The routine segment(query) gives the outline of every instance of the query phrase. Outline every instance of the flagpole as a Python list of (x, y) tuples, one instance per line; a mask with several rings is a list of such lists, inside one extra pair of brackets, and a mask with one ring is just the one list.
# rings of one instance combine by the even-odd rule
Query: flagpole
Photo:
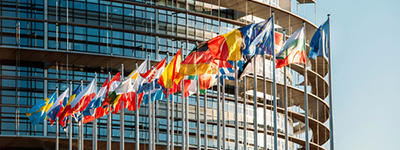
[[(94, 118), (92, 126), (92, 135), (93, 133), (92, 138), (92, 148), (93, 150), (97, 150), (97, 119), (95, 114), (94, 116)], [(95, 113), (97, 108), (95, 108), (94, 110), (94, 114)], [(97, 77), (97, 73), (95, 73), (95, 77)], [(95, 85), (96, 87), (98, 86), (96, 85)]]
[[(93, 132), (92, 143), (92, 148), (93, 150), (97, 150), (97, 119), (95, 114), (93, 122), (93, 128), (92, 126), (93, 131), (91, 132)], [(96, 109), (93, 110), (96, 111), (97, 107)]]
[[(196, 111), (197, 127), (197, 134), (196, 132), (197, 140), (197, 150), (201, 150), (201, 137), (200, 132), (201, 134), (200, 115), (200, 95), (199, 97), (200, 93), (200, 77), (201, 76), (197, 75), (197, 82), (196, 99), (196, 108), (197, 106)], [(197, 39), (196, 41), (196, 45), (198, 45)], [(197, 54), (196, 56), (195, 54), (195, 60), (196, 58)], [(196, 69), (197, 71), (197, 68)]]
[[(125, 121), (124, 118), (125, 112), (124, 114), (125, 109), (124, 108), (124, 102), (122, 101), (120, 102), (121, 106), (120, 119), (120, 150), (124, 150), (125, 149), (124, 140), (124, 125)], [(124, 79), (124, 66), (125, 65), (121, 64), (121, 84)]]
[[(305, 104), (305, 138), (306, 150), (309, 150), (309, 129), (308, 112), (308, 103), (307, 86), (307, 82), (308, 84), (307, 77), (307, 66), (306, 64), (308, 63), (304, 63), (304, 88)], [(305, 27), (305, 23), (303, 21), (303, 28), (306, 28)], [(304, 30), (305, 33), (305, 29)], [(303, 38), (305, 38), (304, 36)]]
[[(285, 104), (284, 108), (285, 114), (285, 120), (284, 124), (285, 128), (285, 150), (288, 150), (288, 145), (289, 147), (288, 142), (288, 106), (287, 89), (287, 76), (286, 72), (287, 74), (286, 66), (284, 66), (284, 98)], [(283, 41), (281, 42), (285, 42), (285, 35), (286, 37), (285, 29), (283, 29)]]
[(206, 150), (208, 149), (207, 140), (208, 140), (207, 127), (208, 123), (207, 118), (207, 102), (208, 104), (207, 99), (207, 89), (205, 90), (204, 101), (204, 109), (203, 107), (204, 111), (204, 149)]
[(222, 129), (223, 131), (221, 132), (223, 132), (222, 136), (223, 144), (222, 142), (223, 146), (223, 150), (226, 150), (226, 128), (225, 113), (225, 81), (226, 80), (222, 79), (222, 124), (223, 124)]
[[(136, 139), (135, 149), (138, 150), (140, 149), (140, 144), (139, 129), (139, 112), (140, 114), (139, 110), (138, 97), (136, 96), (138, 96), (136, 93), (135, 98), (135, 106), (136, 110), (135, 115), (135, 141)], [(138, 67), (137, 61), (135, 64), (136, 71)]]
[(221, 91), (220, 82), (221, 78), (220, 80), (220, 73), (218, 70), (217, 79), (217, 149), (220, 150), (221, 148), (221, 138), (220, 134), (221, 134), (220, 130), (221, 126), (221, 119), (220, 114), (221, 112), (220, 107), (221, 107), (220, 105), (221, 101), (220, 96), (221, 92), (219, 91)]
[[(69, 150), (73, 150), (73, 144), (72, 146), (73, 141), (72, 140), (73, 136), (72, 132), (73, 132), (72, 124), (73, 126), (72, 120), (72, 116), (70, 115), (68, 116), (69, 126), (69, 132), (70, 130), (69, 137)], [(70, 98), (72, 95), (72, 90), (73, 92), (72, 88), (73, 87), (72, 85), (72, 81), (70, 81), (70, 90), (71, 88), (70, 93)], [(68, 73), (68, 70), (67, 71)]]
[(197, 86), (196, 95), (197, 105), (196, 103), (197, 107), (196, 111), (197, 117), (196, 115), (197, 123), (197, 135), (196, 133), (197, 137), (197, 150), (201, 150), (201, 138), (200, 131), (201, 133), (200, 116), (200, 95), (199, 97), (200, 93), (200, 84), (199, 77), (198, 75)]
[(331, 57), (330, 36), (330, 14), (328, 14), (328, 33), (329, 34), (328, 36), (329, 46), (328, 44), (329, 53), (328, 57), (329, 57), (328, 61), (329, 65), (329, 104), (330, 110), (329, 108), (330, 118), (329, 116), (330, 122), (329, 126), (330, 132), (330, 150), (334, 150), (334, 146), (333, 123), (333, 108), (332, 95), (333, 97), (332, 88), (332, 61)]
[[(112, 117), (112, 111), (111, 102), (108, 106), (108, 112), (109, 110), (107, 117), (107, 150), (111, 150), (111, 145), (112, 131), (111, 127), (112, 123), (111, 125)], [(111, 79), (111, 74), (109, 71), (109, 79)]]
[[(79, 119), (78, 117), (79, 122), (78, 125), (78, 129), (79, 127), (78, 131), (79, 133), (77, 134), (79, 134), (78, 138), (79, 136), (78, 140), (79, 138), (78, 142), (79, 142), (78, 146), (79, 144), (79, 148), (77, 149), (82, 150), (83, 150), (83, 115), (81, 112), (80, 117), (81, 117), (80, 120)], [(81, 78), (81, 88), (83, 92), (83, 81)]]
[[(266, 72), (266, 67), (265, 62), (266, 64), (265, 58), (266, 60), (266, 55), (264, 51), (262, 62), (263, 62), (263, 93), (264, 91), (263, 98), (263, 119), (264, 117), (263, 121), (264, 127), (263, 125), (264, 135), (264, 148), (262, 149), (267, 150), (267, 119), (266, 112), (267, 114), (266, 100), (267, 102), (266, 97), (266, 75), (265, 70)], [(274, 36), (273, 34), (272, 36)], [(274, 49), (273, 50), (274, 52)]]
[(254, 125), (254, 149), (258, 149), (258, 130), (257, 111), (257, 75), (256, 71), (257, 67), (256, 68), (257, 60), (257, 56), (255, 55), (252, 57), (254, 58), (253, 63), (253, 77), (254, 81), (253, 86), (254, 84), (253, 93), (253, 103), (254, 103), (253, 107), (254, 119), (253, 117)]
[[(150, 91), (148, 94), (148, 115), (149, 123), (148, 121), (149, 125), (149, 150), (152, 150), (152, 145), (153, 147), (152, 141), (153, 143), (152, 130), (152, 115), (151, 111), (152, 113), (151, 102), (151, 93)], [(147, 66), (147, 70), (150, 70), (151, 66), (149, 65), (151, 65), (150, 60), (150, 54), (146, 57), (148, 57)], [(151, 91), (151, 89), (149, 90)]]
[(277, 102), (276, 85), (276, 68), (275, 45), (275, 39), (274, 32), (275, 34), (274, 27), (274, 21), (275, 23), (274, 16), (274, 11), (272, 11), (272, 27), (273, 31), (272, 40), (273, 61), (273, 107), (274, 131), (274, 150), (277, 150), (278, 148), (278, 138), (277, 133), (278, 135), (277, 126)]
[[(171, 133), (170, 128), (170, 110), (169, 95), (169, 88), (166, 88), (167, 95), (166, 93), (167, 98), (166, 105), (167, 109), (166, 107), (167, 111), (167, 137), (166, 141), (167, 143), (167, 150), (170, 150), (170, 131)], [(169, 61), (169, 52), (167, 48), (166, 62), (167, 61)], [(168, 42), (166, 43), (168, 44)], [(166, 46), (168, 47), (168, 45)]]
[[(184, 85), (184, 77), (181, 81), (181, 95), (182, 109), (181, 107), (182, 115), (181, 117), (182, 121), (182, 148), (180, 149), (185, 150), (185, 139), (186, 141), (185, 134), (185, 118), (184, 120), (185, 116), (184, 118), (185, 114), (184, 109), (185, 108), (184, 103), (185, 98), (184, 95), (184, 90), (185, 92)], [(183, 42), (181, 42), (181, 48), (183, 48)], [(184, 55), (182, 55), (182, 60), (184, 59)]]
[(243, 99), (243, 115), (244, 123), (243, 138), (243, 144), (244, 150), (247, 150), (247, 116), (246, 112), (247, 108), (246, 99), (246, 76), (243, 76), (243, 83), (244, 91), (243, 96), (244, 94)]
[(238, 122), (239, 124), (238, 119), (238, 86), (237, 88), (238, 84), (238, 79), (237, 68), (238, 64), (237, 66), (237, 61), (235, 61), (235, 80), (236, 78), (235, 83), (234, 91), (235, 97), (235, 150), (238, 150), (239, 148), (239, 142), (238, 138), (239, 138), (238, 134), (239, 130), (238, 132), (238, 125), (239, 127)]
[[(59, 120), (57, 116), (56, 119), (56, 145), (55, 149), (58, 150), (59, 150), (59, 127), (58, 120)], [(56, 86), (57, 100), (59, 95), (59, 90), (58, 86)], [(58, 73), (58, 65), (57, 63), (57, 68), (56, 73)], [(58, 77), (57, 74), (56, 77)]]

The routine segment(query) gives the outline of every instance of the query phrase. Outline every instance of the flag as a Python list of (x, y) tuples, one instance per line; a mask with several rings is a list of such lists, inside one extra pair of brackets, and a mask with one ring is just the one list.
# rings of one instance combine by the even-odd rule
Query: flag
[(83, 112), (84, 118), (83, 122), (86, 123), (93, 121), (95, 117), (95, 112), (97, 108), (102, 106), (103, 101), (105, 98), (107, 90), (108, 82), (109, 82), (109, 78), (107, 78), (105, 82), (103, 84), (99, 91), (96, 95), (90, 102)]
[(64, 118), (69, 116), (69, 115), (83, 111), (87, 106), (91, 100), (95, 97), (97, 89), (97, 77), (95, 77), (88, 86), (84, 88), (84, 90), (77, 95), (69, 104), (67, 104), (63, 111), (60, 115), (62, 117), (59, 117), (64, 119)]
[(301, 28), (294, 33), (293, 33), (287, 41), (286, 40), (282, 49), (276, 56), (276, 68), (280, 68), (289, 64), (294, 64), (301, 63), (305, 64), (306, 62), (305, 37), (304, 28), (304, 27)]
[(124, 108), (128, 108), (130, 112), (131, 111), (135, 111), (136, 110), (135, 103), (136, 103), (135, 99), (136, 95), (138, 98), (138, 107), (140, 107), (141, 100), (143, 95), (138, 95), (136, 93), (143, 82), (144, 78), (140, 76), (140, 73), (145, 73), (147, 70), (147, 66), (148, 60), (145, 60), (137, 69), (130, 73), (126, 79), (116, 88), (115, 87), (115, 92), (110, 94), (109, 97), (116, 97), (115, 100), (115, 106), (114, 113), (118, 113), (118, 112), (121, 108), (119, 101), (123, 101), (124, 103)]
[[(63, 108), (62, 106), (59, 113), (57, 113), (57, 117), (59, 118), (59, 122), (62, 127), (65, 128), (67, 127), (67, 124), (65, 124), (69, 121), (68, 118), (66, 118), (64, 110), (76, 96), (82, 92), (82, 88), (80, 84), (79, 84), (77, 88), (73, 91), (72, 95), (70, 96), (68, 101), (63, 101)], [(64, 114), (62, 113), (64, 112)]]
[(233, 61), (240, 60), (241, 54), (242, 34), (240, 30), (239, 29), (235, 29), (230, 32), (216, 37), (206, 42), (206, 44), (210, 50), (211, 53), (214, 59), (225, 61)]
[[(162, 91), (163, 88), (162, 87), (159, 83), (157, 83), (160, 77), (164, 71), (166, 63), (166, 58), (163, 59), (163, 60), (158, 63), (145, 73), (140, 74), (145, 80), (143, 84), (140, 89), (139, 88), (138, 94), (146, 93), (150, 93), (151, 95), (155, 94), (153, 95), (157, 94), (157, 91)], [(149, 101), (145, 101), (145, 99), (144, 98), (144, 103), (148, 103)], [(149, 102), (153, 102), (155, 100), (153, 99)], [(144, 96), (145, 98), (148, 96)]]
[(309, 52), (309, 57), (313, 59), (316, 59), (317, 55), (319, 57), (323, 56), (324, 57), (328, 57), (329, 53), (329, 43), (330, 45), (329, 38), (329, 20), (327, 20), (320, 26), (314, 34), (310, 43), (311, 50)]
[(25, 113), (32, 125), (36, 125), (42, 122), (46, 119), (46, 115), (48, 111), (54, 103), (55, 102), (57, 98), (56, 96), (56, 92), (49, 97), (38, 103), (30, 109)]
[[(239, 68), (239, 72), (238, 75), (241, 80), (243, 76), (254, 72), (254, 66), (253, 68), (254, 61), (254, 57), (257, 57), (257, 63), (256, 69), (257, 67), (256, 73), (260, 75), (263, 75), (263, 65), (262, 61), (263, 57), (259, 55), (255, 55), (250, 59), (246, 61), (243, 65), (237, 65), (239, 66), (243, 66)], [(275, 32), (275, 53), (279, 53), (277, 51), (281, 49), (282, 46), (283, 34), (278, 32)], [(272, 69), (268, 69), (271, 64), (270, 61), (266, 61), (266, 70), (270, 70)], [(266, 75), (268, 75), (267, 72)]]
[(243, 49), (242, 51), (243, 55), (251, 55), (249, 56), (257, 55), (261, 55), (265, 54), (272, 55), (272, 36), (274, 32), (274, 30), (272, 27), (272, 17), (270, 17), (270, 18), (266, 20), (259, 23), (254, 23), (246, 26), (239, 29), (241, 33), (242, 31), (243, 37)]
[(55, 102), (50, 108), (47, 113), (48, 118), (49, 116), (49, 120), (51, 123), (52, 126), (54, 122), (55, 121), (57, 116), (62, 112), (63, 103), (68, 100), (69, 88), (67, 88), (57, 99)]
[(174, 83), (179, 83), (182, 78), (182, 77), (179, 73), (181, 61), (181, 49), (178, 50), (178, 51), (170, 62), (165, 68), (165, 69), (161, 75), (161, 76), (158, 81), (158, 83), (166, 89), (171, 88), (174, 86)]
[(107, 87), (106, 93), (105, 94), (106, 100), (103, 101), (103, 105), (106, 105), (113, 104), (117, 103), (116, 98), (116, 96), (115, 89), (120, 85), (121, 81), (121, 76), (119, 71), (111, 80), (108, 84)]

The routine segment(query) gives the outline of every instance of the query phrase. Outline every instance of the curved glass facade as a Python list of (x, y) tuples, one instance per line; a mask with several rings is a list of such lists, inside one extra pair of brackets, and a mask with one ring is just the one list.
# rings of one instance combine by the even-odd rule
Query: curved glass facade
[[(61, 92), (69, 87), (69, 82), (73, 83), (73, 88), (78, 87), (82, 78), (85, 86), (93, 79), (96, 71), (98, 75), (98, 88), (106, 80), (108, 73), (115, 74), (120, 70), (114, 66), (125, 62), (118, 59), (122, 58), (130, 61), (128, 63), (143, 61), (148, 54), (154, 63), (166, 57), (167, 51), (175, 53), (183, 45), (184, 55), (194, 48), (197, 41), (204, 41), (256, 20), (262, 20), (257, 16), (253, 16), (248, 12), (242, 12), (197, 0), (159, 0), (155, 1), (137, 0), (121, 1), (81, 0), (70, 1), (62, 0), (2, 0), (0, 4), (0, 48), (12, 53), (6, 58), (2, 57), (0, 63), (1, 100), (0, 109), (0, 135), (7, 137), (23, 136), (21, 137), (54, 138), (56, 134), (56, 127), (48, 122), (33, 126), (25, 115), (28, 109), (55, 91), (57, 86)], [(175, 95), (174, 112), (174, 142), (176, 147), (181, 147), (184, 138), (188, 138), (190, 148), (205, 147), (212, 149), (217, 149), (218, 134), (222, 139), (222, 127), (217, 124), (217, 112), (218, 102), (216, 85), (207, 91), (207, 97), (200, 95), (200, 110), (197, 111), (197, 99), (195, 95), (188, 98), (188, 121), (182, 121), (182, 100), (180, 94)], [(235, 115), (234, 86), (228, 83), (225, 89), (225, 104), (224, 109), (226, 128), (226, 149), (235, 149), (235, 140), (239, 141), (238, 149), (254, 149), (254, 112), (253, 89), (246, 89), (240, 88), (237, 107), (239, 124), (238, 137), (235, 137)], [(285, 132), (285, 116), (283, 112), (284, 103), (283, 96), (278, 96), (278, 102), (279, 110), (277, 118), (277, 129), (279, 134), (278, 149), (285, 150), (285, 140), (284, 135), (287, 131), (289, 138), (289, 150), (302, 148), (304, 144), (304, 115), (303, 106), (297, 101), (298, 95), (292, 94), (303, 90), (302, 86), (303, 76), (298, 70), (289, 67), (287, 71), (288, 79), (283, 78), (283, 69), (277, 70), (277, 81), (281, 86), (286, 79), (290, 85), (289, 96), (289, 103), (288, 130)], [(314, 120), (310, 132), (311, 140), (314, 144), (316, 149), (324, 149), (324, 144), (329, 137), (329, 131), (324, 128), (324, 123), (328, 117), (325, 112), (329, 109), (324, 104), (325, 97), (320, 98), (317, 88), (324, 86), (320, 81), (324, 78), (315, 75), (316, 84), (312, 83), (310, 89), (315, 97), (311, 103), (310, 109), (318, 109), (310, 117)], [(262, 90), (258, 89), (257, 122), (259, 148), (273, 149), (273, 127), (272, 96), (266, 93), (266, 110), (264, 111)], [(125, 111), (125, 140), (126, 144), (135, 143), (136, 138), (140, 138), (140, 144), (149, 144), (148, 104), (142, 104), (140, 108), (140, 118), (135, 118), (135, 112)], [(155, 145), (167, 145), (167, 101), (155, 101)], [(112, 141), (118, 142), (120, 135), (120, 114), (112, 114)], [(107, 140), (107, 118), (98, 119), (97, 133), (99, 142)], [(286, 3), (290, 6), (291, 0), (265, 0), (260, 2), (268, 6), (286, 9)], [(267, 59), (266, 82), (267, 89), (271, 89), (272, 83), (271, 60)], [(84, 124), (84, 137), (87, 141), (92, 139), (92, 123)], [(78, 137), (78, 123), (73, 123), (73, 139)], [(188, 125), (189, 137), (183, 135), (183, 122)], [(135, 137), (136, 119), (139, 119), (139, 137)], [(41, 52), (49, 53), (40, 60), (35, 59)], [(197, 143), (198, 127), (201, 132), (201, 143)], [(64, 140), (68, 139), (65, 133), (60, 130), (60, 137)], [(268, 131), (267, 140), (264, 140), (264, 126)], [(101, 60), (92, 59), (91, 56), (106, 58)], [(19, 147), (14, 145), (0, 145), (0, 147)], [(133, 68), (126, 68), (125, 73), (132, 72)], [(66, 149), (69, 145), (62, 145), (61, 149)], [(282, 28), (278, 27), (276, 31), (281, 32)], [(207, 110), (206, 117), (204, 113), (205, 106)], [(243, 87), (243, 80), (238, 83)], [(72, 57), (72, 53), (79, 56)], [(207, 125), (203, 123), (207, 118)], [(196, 120), (201, 120), (200, 125)], [(200, 112), (200, 118), (196, 117)], [(217, 133), (220, 127), (221, 133)]]

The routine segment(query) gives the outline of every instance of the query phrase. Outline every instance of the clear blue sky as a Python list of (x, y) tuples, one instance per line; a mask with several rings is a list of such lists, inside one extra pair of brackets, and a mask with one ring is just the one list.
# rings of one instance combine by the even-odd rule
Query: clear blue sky
[(336, 150), (399, 150), (400, 134), (400, 117), (399, 113), (400, 103), (400, 48), (397, 46), (400, 42), (399, 34), (400, 36), (400, 0), (317, 0), (317, 25), (325, 21), (327, 12), (331, 14), (331, 36), (333, 64), (334, 108), (334, 130)]

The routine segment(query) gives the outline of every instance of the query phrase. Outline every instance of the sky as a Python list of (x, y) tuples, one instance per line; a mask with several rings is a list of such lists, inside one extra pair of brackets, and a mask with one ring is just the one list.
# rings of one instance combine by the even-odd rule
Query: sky
[(399, 114), (400, 102), (400, 86), (400, 48), (395, 46), (400, 43), (400, 34), (400, 0), (395, 0), (317, 0), (317, 26), (326, 20), (326, 14), (331, 13), (331, 40), (333, 84), (334, 137), (336, 150), (398, 150), (400, 139), (400, 118)]

